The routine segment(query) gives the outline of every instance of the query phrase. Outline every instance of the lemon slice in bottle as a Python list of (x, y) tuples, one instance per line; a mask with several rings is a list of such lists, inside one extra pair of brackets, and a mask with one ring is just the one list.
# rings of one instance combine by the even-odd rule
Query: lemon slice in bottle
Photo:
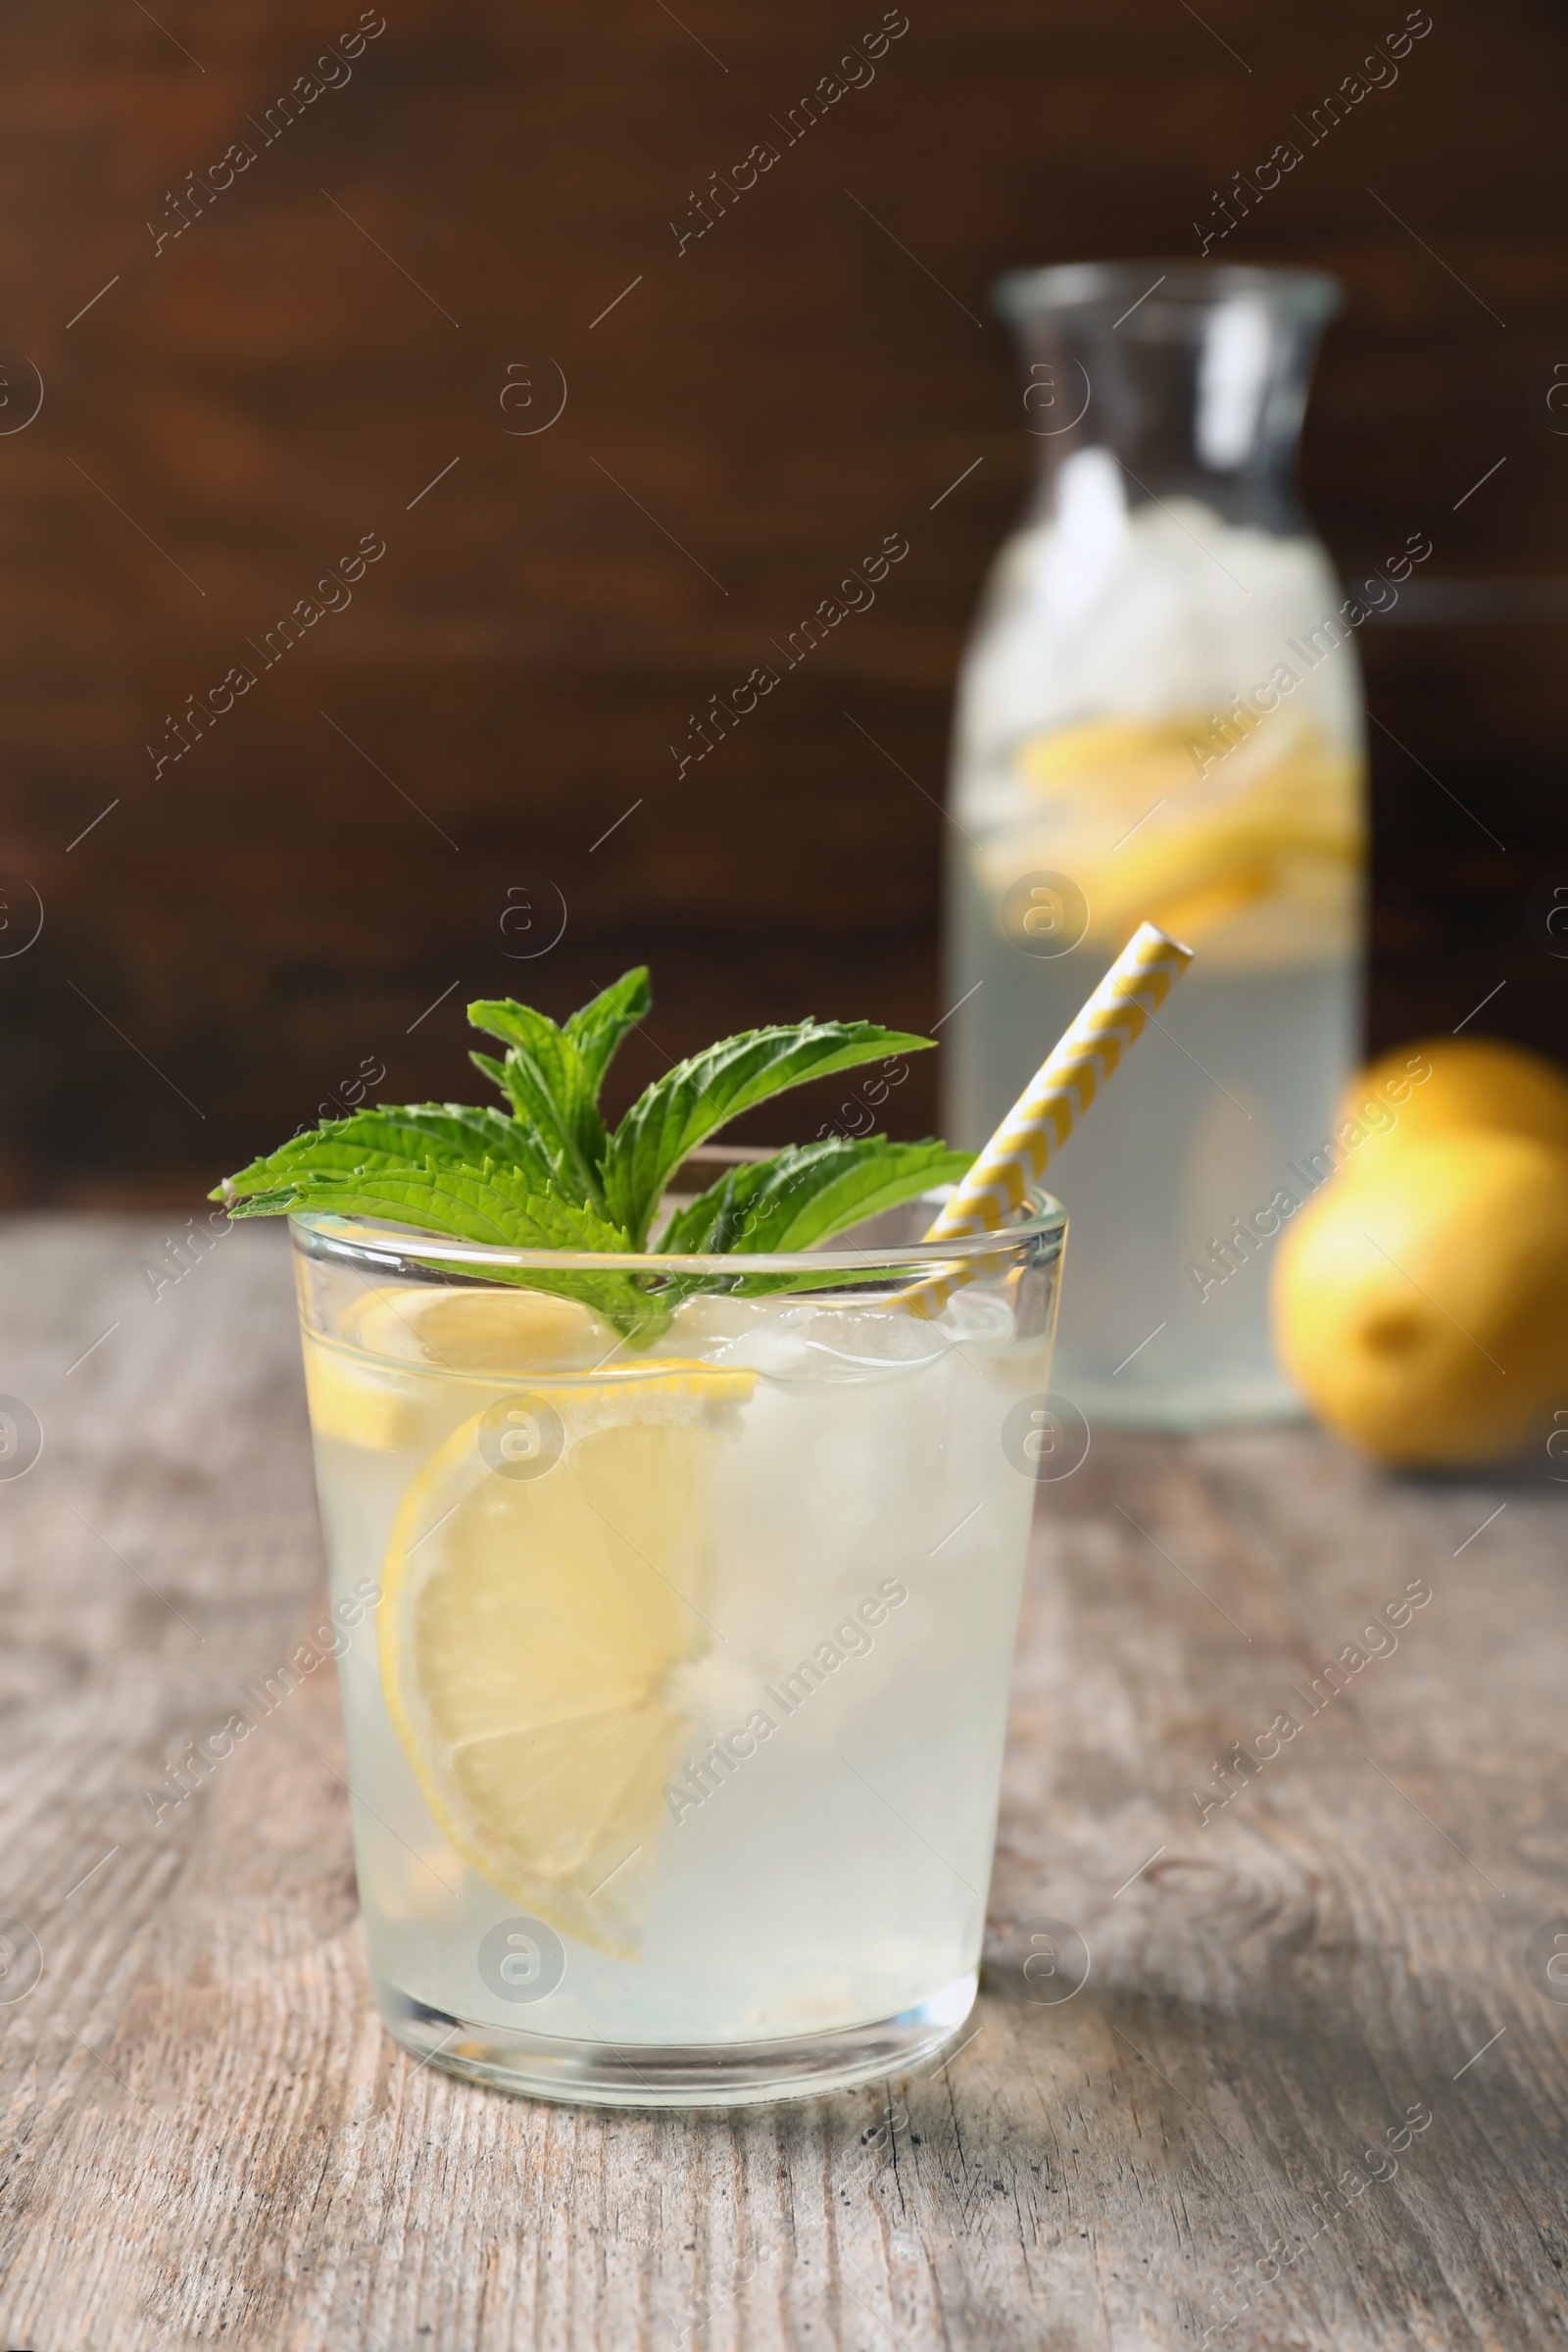
[(564, 1934), (624, 1958), (637, 1958), (669, 1778), (688, 1737), (689, 1720), (667, 1695), (670, 1672), (708, 1649), (709, 1491), (713, 1455), (757, 1376), (677, 1358), (654, 1358), (577, 1381), (548, 1380), (501, 1400), (460, 1427), (408, 1488), (390, 1537), (379, 1615), (382, 1683), (391, 1717), (435, 1819), (457, 1851), (492, 1885)]

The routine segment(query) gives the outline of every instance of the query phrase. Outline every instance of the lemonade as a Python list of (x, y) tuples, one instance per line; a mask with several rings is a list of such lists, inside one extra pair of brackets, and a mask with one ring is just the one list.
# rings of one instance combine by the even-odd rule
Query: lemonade
[(1045, 1207), (929, 1317), (906, 1304), (919, 1252), (883, 1240), (922, 1232), (936, 1203), (909, 1202), (851, 1282), (838, 1249), (820, 1253), (826, 1288), (804, 1295), (691, 1297), (650, 1348), (633, 1351), (584, 1303), (432, 1273), (381, 1236), (317, 1216), (294, 1220), (319, 1494), (334, 1592), (373, 1579), (380, 1602), (341, 1665), (361, 1901), (378, 2001), (389, 2028), (421, 2057), (515, 2089), (621, 2103), (729, 2101), (856, 2080), (941, 2044), (969, 2010), (981, 1948), (1009, 1670), (1037, 1466), (1058, 1439), (1046, 1402), (1062, 1219)]
[[(805, 1020), (743, 1032), (662, 1071), (612, 1124), (601, 1103), (612, 1059), (653, 1005), (648, 970), (636, 966), (562, 1021), (509, 998), (471, 1004), (471, 1023), (506, 1052), (470, 1055), (509, 1105), (367, 1105), (264, 1153), (218, 1188), (235, 1215), (291, 1218), (318, 1484), (332, 1584), (372, 1616), (341, 1667), (363, 1925), (382, 2019), (420, 2060), (512, 2090), (604, 2104), (725, 2104), (833, 2088), (934, 2050), (963, 2022), (976, 1987), (1019, 1591), (1036, 1481), (1077, 1466), (1048, 1384), (1065, 1216), (1039, 1189), (1039, 1137), (994, 1163), (935, 1141), (829, 1134), (768, 1153), (710, 1142), (727, 1121), (795, 1086), (928, 1049), (932, 1041), (866, 1021)], [(1163, 1002), (1169, 947), (1154, 934), (1140, 1002)], [(1105, 1015), (1134, 1036), (1145, 1014), (1133, 1004)]]
[(1203, 1277), (1236, 1226), (1271, 1201), (1296, 1155), (1319, 1150), (1357, 1051), (1366, 862), (1364, 718), (1355, 636), (1432, 548), (1419, 534), (1348, 598), (1296, 497), (1291, 472), (1314, 344), (1338, 292), (1316, 273), (1174, 263), (1063, 267), (1007, 277), (998, 291), (1030, 362), (1024, 410), (1041, 463), (1030, 512), (998, 555), (962, 669), (956, 714), (948, 836), (945, 1116), (954, 1141), (978, 1147), (1036, 1066), (1040, 1037), (1056, 1035), (1143, 919), (1195, 950), (1194, 974), (1144, 1049), (1140, 1087), (1068, 1144), (1056, 1182), (1074, 1216), (1074, 1261), (1057, 1350), (1060, 1385), (1090, 1419), (1177, 1428), (1290, 1412), (1295, 1398), (1270, 1350), (1265, 1281), (1253, 1266), (1221, 1283)]
[[(1146, 1054), (1141, 1088), (1068, 1146), (1059, 1180), (1075, 1215), (1074, 1277), (1061, 1338), (1062, 1384), (1090, 1417), (1183, 1425), (1279, 1412), (1291, 1396), (1272, 1362), (1262, 1281), (1203, 1293), (1188, 1274), (1236, 1218), (1268, 1201), (1292, 1157), (1320, 1144), (1356, 1049), (1365, 826), (1354, 649), (1342, 644), (1264, 712), (1228, 712), (1222, 686), (1262, 674), (1305, 613), (1334, 606), (1336, 588), (1315, 543), (1228, 526), (1195, 501), (1143, 509), (1128, 519), (1088, 612), (1054, 614), (1049, 586), (1065, 564), (1062, 528), (1023, 532), (1000, 560), (989, 629), (971, 656), (960, 700), (949, 889), (949, 1126), (963, 1143), (983, 1141), (1031, 1071), (1041, 1034), (1056, 1034), (1142, 916), (1167, 927), (1196, 950), (1196, 970)], [(1117, 715), (1081, 717), (1102, 693)]]

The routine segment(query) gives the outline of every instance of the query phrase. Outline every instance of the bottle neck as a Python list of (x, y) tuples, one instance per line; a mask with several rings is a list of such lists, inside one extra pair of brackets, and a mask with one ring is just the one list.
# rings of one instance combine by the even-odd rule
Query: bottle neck
[(1266, 299), (1248, 298), (1161, 312), (1156, 332), (1134, 315), (1116, 320), (1048, 310), (1020, 320), (1026, 421), (1040, 452), (1030, 516), (1041, 520), (1055, 513), (1069, 463), (1086, 450), (1102, 451), (1118, 469), (1129, 509), (1152, 500), (1197, 499), (1228, 522), (1294, 536), (1309, 527), (1294, 488), (1296, 457), (1319, 324)]

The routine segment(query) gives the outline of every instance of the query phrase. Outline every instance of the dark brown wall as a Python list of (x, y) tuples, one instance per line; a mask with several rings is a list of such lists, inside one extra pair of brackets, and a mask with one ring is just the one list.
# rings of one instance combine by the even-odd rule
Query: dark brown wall
[[(41, 415), (0, 438), (4, 693), (0, 700), (0, 845), (17, 939), (42, 894), (43, 935), (0, 965), (1, 1168), (9, 1198), (174, 1197), (288, 1131), (368, 1057), (400, 1099), (463, 1091), (464, 997), (510, 988), (561, 1012), (634, 957), (653, 960), (660, 1003), (626, 1088), (723, 1027), (815, 1010), (927, 1024), (938, 1012), (935, 922), (948, 698), (979, 579), (1020, 502), (1031, 445), (988, 286), (1005, 265), (1097, 255), (1193, 255), (1216, 186), (1254, 165), (1406, 15), (1328, 0), (1309, 13), (1170, 0), (908, 0), (908, 32), (706, 236), (676, 253), (692, 191), (734, 165), (883, 13), (879, 5), (582, 1), (385, 0), (386, 31), (271, 145), (248, 125), (359, 16), (357, 0), (225, 7), (24, 0), (0, 24), (7, 419)], [(1362, 645), (1378, 718), (1375, 1040), (1452, 1024), (1503, 980), (1475, 1026), (1561, 1046), (1565, 965), (1530, 939), (1529, 888), (1567, 869), (1557, 675), (1568, 611), (1568, 418), (1546, 405), (1568, 339), (1562, 305), (1568, 26), (1545, 0), (1433, 4), (1432, 32), (1213, 255), (1326, 264), (1348, 284), (1309, 419), (1304, 481), (1324, 533), (1347, 570), (1429, 531), (1432, 579)], [(669, 743), (890, 530), (911, 543), (872, 612), (843, 626), (711, 757), (678, 780)], [(181, 760), (153, 774), (168, 711), (207, 689), (366, 532), (387, 543), (344, 612), (322, 620)], [(512, 884), (564, 894), (565, 936), (535, 963), (508, 961), (499, 918)], [(240, 137), (257, 159), (174, 239), (168, 195)], [(528, 363), (534, 408), (502, 407), (509, 366)], [(900, 1111), (913, 1132), (933, 1117), (928, 1072)]]

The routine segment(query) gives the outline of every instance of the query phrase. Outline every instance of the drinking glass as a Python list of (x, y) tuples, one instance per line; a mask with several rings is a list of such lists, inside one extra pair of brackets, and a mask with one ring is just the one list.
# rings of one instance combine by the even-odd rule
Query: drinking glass
[[(318, 1481), (334, 1597), (362, 1616), (340, 1662), (361, 1906), (377, 2001), (391, 2034), (432, 2065), (516, 2092), (612, 2106), (723, 2104), (824, 2091), (935, 2051), (962, 2023), (976, 1991), (1020, 1587), (1036, 1484), (1072, 1466), (1088, 1433), (1058, 1412), (1048, 1383), (1065, 1217), (1043, 1193), (1003, 1232), (922, 1247), (939, 1197), (907, 1204), (811, 1252), (701, 1257), (498, 1250), (318, 1214), (292, 1220)], [(623, 1278), (658, 1308), (652, 1345), (601, 1313), (604, 1280)], [(699, 1184), (737, 1155), (709, 1152), (690, 1163)]]
[(1312, 271), (1157, 263), (1053, 268), (1006, 277), (998, 291), (1028, 367), (1023, 415), (1040, 458), (1029, 513), (999, 555), (959, 682), (948, 835), (947, 1134), (969, 1148), (986, 1139), (1141, 919), (1152, 920), (1196, 950), (1192, 973), (1142, 1048), (1140, 1088), (1109, 1100), (1052, 1170), (1074, 1218), (1073, 1280), (1063, 1312), (1055, 1377), (1091, 1419), (1183, 1428), (1297, 1410), (1269, 1344), (1266, 1260), (1270, 1240), (1309, 1190), (1359, 1045), (1365, 851), (1363, 709), (1354, 634), (1373, 610), (1392, 605), (1420, 552), (1408, 548), (1348, 599), (1295, 494), (1292, 476), (1311, 364), (1339, 288)]

